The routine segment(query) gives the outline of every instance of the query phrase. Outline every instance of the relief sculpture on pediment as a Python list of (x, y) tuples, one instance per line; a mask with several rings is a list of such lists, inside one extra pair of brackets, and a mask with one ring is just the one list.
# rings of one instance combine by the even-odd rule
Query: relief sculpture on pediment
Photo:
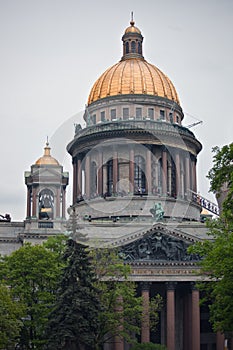
[(152, 260), (171, 261), (195, 261), (199, 260), (197, 256), (190, 254), (188, 254), (187, 249), (189, 245), (188, 243), (180, 239), (164, 234), (160, 232), (155, 232), (145, 236), (138, 240), (121, 247), (120, 251), (120, 255), (124, 258), (125, 261), (132, 261), (147, 260), (154, 261)]

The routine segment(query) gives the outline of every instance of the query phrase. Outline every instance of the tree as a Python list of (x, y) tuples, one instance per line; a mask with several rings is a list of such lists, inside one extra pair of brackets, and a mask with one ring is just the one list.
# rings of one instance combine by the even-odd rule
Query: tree
[[(100, 296), (101, 308), (102, 310), (99, 315), (100, 329), (97, 339), (97, 343), (100, 348), (102, 348), (104, 343), (113, 342), (115, 337), (124, 338), (127, 342), (132, 343), (136, 342), (135, 336), (140, 334), (142, 318), (143, 317), (142, 298), (137, 296), (137, 285), (129, 279), (131, 270), (129, 265), (124, 263), (123, 259), (119, 257), (118, 250), (106, 248), (107, 249), (100, 248), (92, 250), (93, 260), (96, 274), (98, 277), (96, 284), (98, 289), (101, 291)], [(158, 322), (158, 313), (162, 306), (162, 298), (158, 295), (151, 300), (150, 304), (151, 328), (155, 329)]]
[(229, 144), (222, 147), (223, 148), (216, 147), (213, 149), (214, 155), (213, 159), (214, 163), (212, 168), (209, 172), (208, 177), (210, 180), (210, 186), (211, 184), (210, 190), (214, 192), (219, 196), (223, 188), (223, 186), (227, 188), (227, 195), (223, 203), (223, 211), (222, 216), (227, 220), (232, 222), (233, 218), (233, 143)]
[(60, 274), (60, 263), (58, 262), (57, 255), (47, 249), (42, 245), (37, 245), (33, 246), (27, 243), (9, 256), (4, 257), (1, 266), (1, 276), (4, 281), (11, 289), (13, 297), (25, 305), (26, 309), (26, 316), (22, 319), (23, 323), (20, 335), (19, 347), (23, 349), (41, 349), (42, 347), (44, 335), (44, 328), (47, 321), (48, 314), (55, 297), (55, 293), (57, 285), (57, 281)]
[(211, 183), (211, 191), (219, 193), (224, 185), (227, 185), (227, 195), (223, 203), (223, 208), (219, 218), (206, 223), (209, 230), (210, 239), (202, 243), (198, 243), (190, 250), (199, 254), (202, 258), (200, 265), (201, 269), (201, 273), (208, 281), (199, 285), (200, 289), (204, 291), (204, 298), (201, 300), (209, 302), (210, 316), (210, 321), (215, 331), (220, 331), (225, 333), (229, 332), (233, 332), (233, 300), (232, 296), (233, 284), (233, 143), (220, 148), (214, 148), (214, 164), (208, 175)]
[(67, 248), (64, 255), (65, 266), (59, 284), (56, 301), (50, 314), (47, 329), (47, 344), (46, 349), (69, 350), (94, 349), (99, 328), (98, 315), (100, 311), (99, 296), (99, 290), (93, 285), (96, 281), (96, 277), (94, 273), (89, 254), (86, 246), (69, 239), (67, 242)]
[(13, 349), (19, 337), (20, 331), (22, 324), (21, 320), (24, 314), (24, 308), (19, 302), (12, 299), (9, 288), (3, 285), (0, 285), (0, 349)]

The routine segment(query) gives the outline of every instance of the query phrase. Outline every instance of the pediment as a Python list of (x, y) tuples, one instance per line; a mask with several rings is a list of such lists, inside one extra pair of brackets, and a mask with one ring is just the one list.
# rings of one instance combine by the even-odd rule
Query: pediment
[(56, 170), (52, 168), (44, 168), (40, 169), (39, 169), (33, 172), (32, 177), (44, 177), (48, 178), (49, 177), (53, 178), (60, 179), (62, 178), (62, 174), (60, 170)]
[(185, 262), (196, 261), (200, 260), (198, 256), (187, 252), (188, 248), (194, 241), (185, 237), (179, 233), (172, 231), (170, 231), (166, 228), (160, 225), (156, 225), (148, 231), (143, 233), (132, 240), (128, 244), (126, 239), (121, 245), (119, 249), (120, 254), (126, 262), (141, 261), (156, 261)]

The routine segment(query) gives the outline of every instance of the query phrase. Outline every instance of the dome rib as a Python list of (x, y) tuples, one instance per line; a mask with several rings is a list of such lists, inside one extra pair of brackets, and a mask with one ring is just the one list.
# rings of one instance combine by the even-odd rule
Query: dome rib
[(139, 68), (141, 77), (141, 81), (143, 90), (143, 93), (147, 94), (145, 93), (147, 93), (146, 84), (145, 77), (145, 73), (144, 75), (142, 71), (141, 62), (139, 61), (137, 61), (137, 64)]
[(145, 66), (146, 68), (149, 72), (151, 78), (151, 82), (153, 90), (153, 94), (156, 95), (158, 95), (158, 90), (157, 92), (156, 85), (154, 84), (152, 71), (151, 67), (152, 68), (150, 65), (146, 64)]
[(107, 95), (108, 97), (111, 93), (112, 80), (115, 72), (117, 69), (119, 65), (119, 63), (117, 64), (110, 69), (110, 74), (111, 72), (107, 88)]
[(123, 83), (123, 79), (124, 73), (123, 75), (126, 65), (127, 64), (124, 64), (120, 74), (119, 80), (120, 88), (118, 92), (118, 93), (122, 93)]

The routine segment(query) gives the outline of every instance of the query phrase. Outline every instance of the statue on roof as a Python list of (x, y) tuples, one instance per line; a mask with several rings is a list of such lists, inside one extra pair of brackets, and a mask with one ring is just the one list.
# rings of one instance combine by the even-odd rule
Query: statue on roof
[(161, 203), (156, 203), (153, 205), (155, 206), (150, 209), (151, 214), (152, 214), (155, 221), (159, 221), (163, 220), (164, 215), (164, 211), (162, 207)]

